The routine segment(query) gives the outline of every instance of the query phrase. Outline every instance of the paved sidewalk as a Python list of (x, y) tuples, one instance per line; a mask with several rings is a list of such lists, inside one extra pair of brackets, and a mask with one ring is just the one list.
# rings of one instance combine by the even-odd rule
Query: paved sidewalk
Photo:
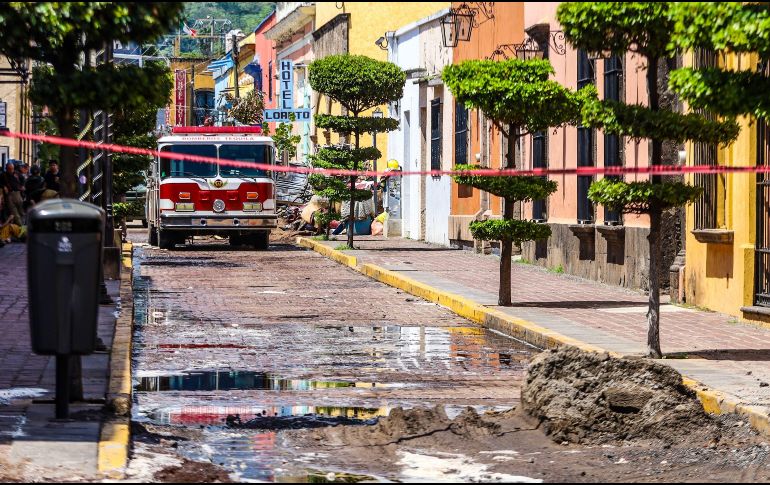
[[(374, 237), (356, 237), (356, 250), (343, 251), (345, 255), (356, 257), (358, 265), (373, 264), (441, 291), (457, 295), (589, 345), (626, 355), (641, 355), (645, 354), (647, 326), (646, 319), (647, 297), (641, 293), (549, 271), (537, 266), (520, 263), (513, 264), (513, 307), (497, 307), (499, 258), (402, 239)], [(664, 362), (713, 390), (732, 395), (743, 405), (756, 406), (760, 413), (770, 414), (770, 340), (770, 329), (740, 322), (737, 318), (722, 314), (663, 304), (661, 310), (661, 334), (662, 350), (669, 355)], [(323, 242), (326, 247), (335, 248), (344, 240)]]
[[(30, 342), (27, 299), (26, 245), (15, 243), (0, 248), (0, 282), (0, 320), (3, 334), (0, 340), (0, 447), (0, 478), (23, 478), (39, 480), (75, 480), (79, 478), (96, 478), (103, 404), (107, 390), (109, 373), (109, 354), (104, 352), (82, 358), (84, 395), (87, 403), (73, 403), (70, 408), (73, 420), (66, 422), (54, 422), (55, 370), (55, 357), (33, 355)], [(115, 324), (116, 307), (112, 305), (100, 306), (99, 336), (107, 345), (111, 342)], [(119, 282), (111, 281), (106, 285), (113, 300), (117, 299)]]

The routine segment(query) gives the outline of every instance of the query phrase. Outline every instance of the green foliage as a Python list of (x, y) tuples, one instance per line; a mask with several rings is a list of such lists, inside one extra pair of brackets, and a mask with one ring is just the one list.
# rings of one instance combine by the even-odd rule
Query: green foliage
[[(156, 99), (155, 102), (145, 99), (141, 106), (128, 108), (120, 107), (112, 113), (112, 138), (115, 144), (150, 149), (154, 149), (157, 145), (157, 138), (153, 133), (155, 126), (157, 110), (165, 106), (167, 100)], [(145, 182), (144, 174), (148, 169), (152, 158), (148, 156), (122, 153), (115, 153), (110, 156), (113, 164), (113, 193), (116, 197), (126, 193), (134, 187)], [(161, 68), (167, 71), (168, 76), (160, 76), (163, 84), (159, 89), (170, 91), (172, 86), (170, 71), (165, 65), (160, 64)]]
[(229, 94), (225, 94), (226, 100), (233, 105), (228, 111), (228, 115), (240, 123), (246, 125), (251, 125), (262, 124), (263, 120), (264, 106), (264, 93), (258, 90), (253, 89), (244, 96), (236, 99), (235, 97)]
[(494, 241), (510, 241), (516, 244), (520, 244), (527, 241), (547, 239), (552, 234), (549, 225), (523, 220), (503, 219), (505, 220), (494, 220), (474, 221), (470, 223), (469, 228), (474, 238), (479, 240)]
[(671, 3), (671, 15), (674, 20), (674, 26), (672, 36), (672, 46), (684, 50), (698, 47), (718, 51), (726, 50), (743, 53), (757, 52), (765, 59), (770, 53), (770, 11), (767, 4), (732, 2), (684, 2), (680, 3)]
[(297, 146), (301, 139), (301, 135), (292, 135), (292, 124), (296, 119), (295, 115), (291, 112), (289, 124), (282, 122), (276, 127), (276, 131), (272, 138), (279, 154), (286, 152), (289, 159), (293, 159), (296, 155), (297, 151)]
[[(164, 104), (169, 97), (171, 84), (167, 69), (152, 63), (143, 68), (110, 63), (83, 69), (77, 67), (82, 57), (102, 48), (107, 43), (115, 41), (143, 43), (153, 41), (177, 25), (183, 4), (171, 2), (12, 2), (0, 4), (0, 24), (4, 26), (0, 39), (0, 54), (17, 61), (30, 60), (39, 66), (33, 74), (29, 97), (36, 105), (49, 107), (61, 136), (73, 137), (75, 112), (79, 109), (96, 110), (140, 109), (146, 104)], [(60, 149), (62, 195), (71, 197), (77, 194), (75, 150), (69, 146)]]
[(458, 102), (464, 103), (467, 107), (481, 110), (488, 117), (500, 125), (511, 125), (532, 132), (579, 121), (582, 96), (549, 79), (554, 70), (547, 60), (525, 60), (512, 59), (507, 61), (471, 60), (445, 67), (441, 77)]
[(564, 32), (565, 37), (572, 45), (590, 52), (610, 52), (614, 54), (622, 54), (630, 50), (649, 57), (664, 57), (668, 54), (670, 36), (674, 29), (674, 24), (669, 11), (671, 3), (667, 2), (564, 2), (557, 9), (557, 18)]
[(341, 244), (343, 245), (339, 245), (334, 248), (335, 250), (340, 251), (353, 250), (354, 248), (346, 244)]
[(119, 221), (129, 216), (134, 217), (142, 217), (144, 214), (145, 208), (144, 204), (138, 201), (133, 201), (131, 202), (117, 202), (113, 204), (113, 215), (115, 219)]
[(753, 115), (759, 118), (770, 118), (770, 80), (764, 74), (748, 71), (725, 71), (718, 68), (702, 68), (698, 69), (684, 68), (672, 72), (669, 81), (669, 85), (671, 89), (688, 101), (691, 108), (702, 109), (725, 116)]
[(629, 105), (615, 101), (594, 98), (583, 105), (583, 125), (602, 129), (606, 132), (636, 138), (644, 138), (673, 141), (680, 143), (690, 140), (699, 142), (728, 144), (737, 138), (741, 127), (733, 119), (718, 121), (709, 120), (695, 113), (683, 114), (667, 110), (653, 111), (642, 105)]
[(397, 65), (389, 62), (378, 61), (365, 56), (344, 54), (328, 56), (314, 61), (309, 65), (309, 81), (313, 90), (329, 97), (350, 111), (356, 116), (364, 111), (386, 103), (398, 100), (402, 96), (406, 75)]
[[(83, 50), (99, 50), (105, 42), (114, 40), (126, 42), (133, 40), (140, 43), (154, 40), (176, 26), (183, 4), (174, 2), (10, 2), (0, 4), (0, 24), (4, 26), (0, 39), (0, 53), (14, 59), (30, 59), (52, 64), (55, 68), (70, 71), (76, 63)], [(83, 89), (96, 90), (95, 86), (85, 85)]]
[(240, 29), (245, 33), (252, 31), (275, 9), (275, 2), (184, 2), (184, 17), (191, 28), (193, 23), (197, 19), (204, 19), (209, 16), (216, 19), (227, 19), (231, 21), (233, 29)]
[(319, 150), (317, 154), (310, 156), (314, 167), (330, 169), (333, 168), (342, 168), (350, 170), (355, 170), (359, 167), (361, 163), (381, 158), (381, 152), (377, 148), (369, 147), (351, 149), (332, 147), (328, 147)]
[(653, 210), (664, 210), (669, 208), (682, 206), (694, 202), (702, 195), (703, 191), (702, 187), (696, 187), (680, 182), (653, 183), (649, 181), (641, 182), (627, 182), (606, 178), (593, 183), (589, 189), (588, 195), (589, 199), (608, 208), (626, 213), (649, 213)]
[(147, 63), (143, 68), (135, 65), (119, 64), (104, 64), (88, 70), (75, 70), (65, 77), (60, 70), (50, 66), (41, 66), (34, 68), (29, 96), (33, 103), (56, 110), (66, 107), (74, 109), (103, 109), (107, 110), (126, 109), (140, 109), (148, 103), (161, 106), (168, 102), (168, 96), (171, 91), (173, 84), (169, 70), (163, 63)]
[[(39, 144), (38, 154), (38, 158), (46, 163), (50, 160), (58, 160), (60, 151), (58, 145), (43, 142)], [(47, 136), (58, 136), (59, 133), (55, 122), (50, 117), (43, 117), (38, 124), (38, 133)], [(39, 112), (41, 110), (37, 109), (35, 110)]]
[[(538, 176), (522, 176), (500, 177), (469, 175), (458, 175), (453, 177), (456, 183), (464, 185), (469, 185), (497, 196), (505, 198), (509, 201), (527, 201), (545, 199), (557, 190), (557, 182)], [(455, 166), (455, 171), (468, 171), (479, 169), (479, 166), (459, 164)]]
[(327, 176), (316, 173), (309, 176), (309, 182), (316, 194), (327, 199), (332, 202), (347, 201), (352, 197), (356, 201), (362, 201), (370, 199), (372, 195), (371, 191), (367, 190), (360, 190), (356, 189), (351, 191), (349, 177), (339, 176)]
[(317, 128), (322, 129), (327, 129), (337, 133), (347, 135), (353, 133), (378, 133), (397, 130), (399, 125), (398, 120), (391, 118), (357, 117), (357, 118), (352, 117), (329, 115), (320, 114), (315, 116), (315, 123)]

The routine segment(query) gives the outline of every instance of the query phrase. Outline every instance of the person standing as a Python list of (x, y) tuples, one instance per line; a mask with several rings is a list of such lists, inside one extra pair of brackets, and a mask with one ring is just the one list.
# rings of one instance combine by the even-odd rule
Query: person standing
[(5, 199), (6, 205), (10, 214), (19, 226), (23, 225), (23, 209), (22, 186), (18, 176), (15, 172), (15, 167), (14, 163), (7, 163), (5, 172), (3, 173), (0, 181)]
[(49, 164), (48, 170), (45, 175), (46, 188), (50, 190), (54, 191), (58, 193), (60, 190), (60, 184), (59, 169), (58, 164), (55, 160), (51, 160)]
[(24, 183), (27, 204), (32, 205), (39, 202), (43, 193), (46, 189), (46, 183), (44, 178), (40, 174), (40, 166), (34, 165), (31, 170), (31, 174)]

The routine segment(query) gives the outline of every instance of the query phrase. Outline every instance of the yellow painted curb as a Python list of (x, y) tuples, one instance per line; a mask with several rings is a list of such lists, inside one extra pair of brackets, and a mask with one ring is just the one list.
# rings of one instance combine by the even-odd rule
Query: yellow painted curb
[(104, 423), (101, 433), (98, 451), (98, 470), (108, 478), (117, 479), (123, 478), (128, 459), (128, 445), (130, 437), (128, 421), (127, 419), (120, 422), (112, 422)]
[[(413, 295), (444, 306), (460, 316), (488, 328), (496, 330), (540, 348), (553, 348), (565, 345), (575, 347), (588, 352), (606, 353), (617, 358), (623, 358), (623, 354), (606, 350), (561, 334), (526, 320), (514, 317), (496, 309), (490, 308), (459, 295), (442, 291), (403, 275), (372, 264), (364, 264), (358, 267), (356, 258), (342, 253), (316, 241), (300, 237), (296, 241), (301, 246), (310, 248), (323, 255), (348, 266), (373, 279), (404, 291)], [(696, 380), (683, 375), (683, 384), (693, 390), (702, 404), (705, 411), (712, 414), (734, 413), (745, 417), (756, 430), (770, 437), (770, 417), (763, 407), (741, 404), (738, 398), (723, 392), (708, 388)]]
[(105, 477), (113, 479), (122, 479), (127, 465), (130, 440), (129, 422), (132, 386), (131, 379), (131, 352), (134, 311), (133, 307), (132, 264), (133, 244), (125, 242), (122, 246), (122, 261), (120, 291), (122, 310), (116, 322), (110, 357), (110, 373), (108, 387), (107, 404), (116, 417), (102, 424), (98, 453), (98, 469)]
[(336, 250), (325, 245), (320, 242), (304, 237), (297, 237), (297, 244), (300, 246), (312, 249), (322, 255), (354, 269), (357, 269), (357, 258), (343, 253), (343, 252)]

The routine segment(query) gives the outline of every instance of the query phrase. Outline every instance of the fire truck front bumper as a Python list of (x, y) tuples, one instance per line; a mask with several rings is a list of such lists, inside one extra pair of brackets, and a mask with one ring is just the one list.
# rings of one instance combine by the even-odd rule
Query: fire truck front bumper
[(198, 215), (174, 213), (170, 214), (161, 214), (160, 221), (161, 228), (165, 230), (195, 231), (201, 233), (258, 230), (269, 230), (277, 227), (277, 215), (273, 214), (210, 214)]

